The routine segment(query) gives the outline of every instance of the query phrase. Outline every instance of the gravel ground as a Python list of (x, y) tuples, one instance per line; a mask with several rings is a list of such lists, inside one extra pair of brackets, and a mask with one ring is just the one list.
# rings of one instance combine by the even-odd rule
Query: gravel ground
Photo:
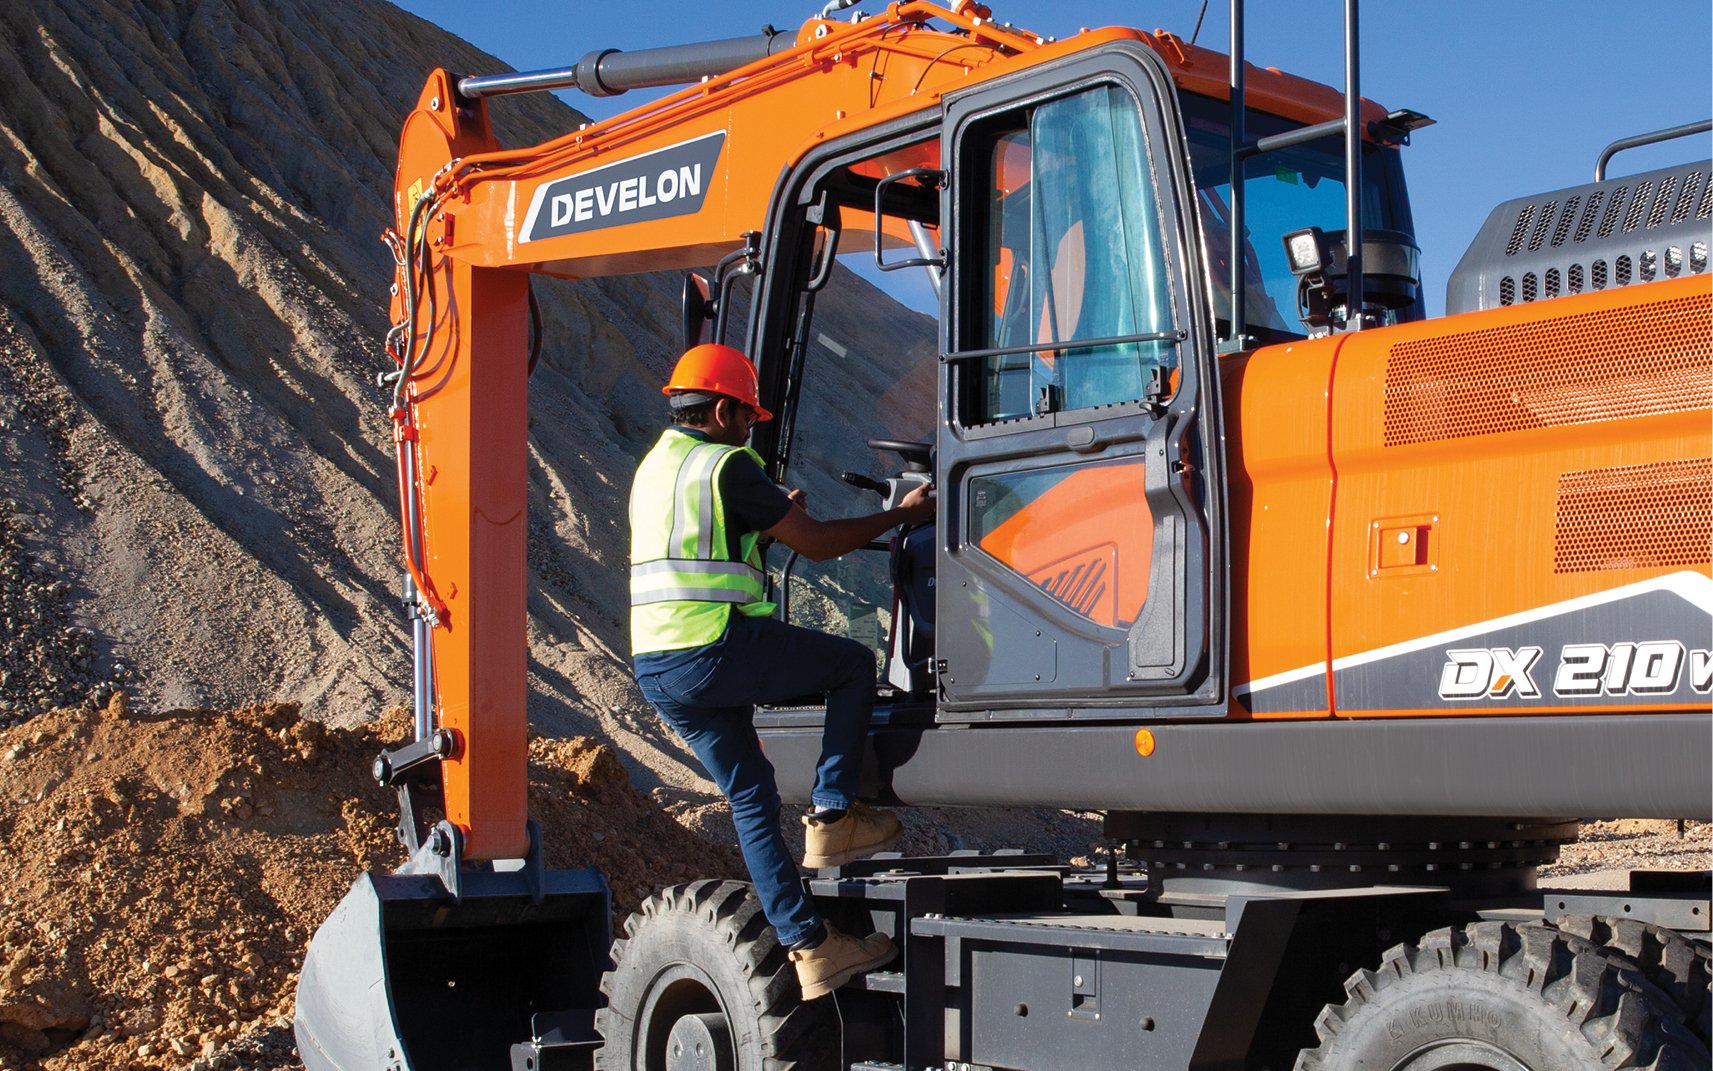
[(1630, 870), (1707, 871), (1713, 867), (1713, 823), (1654, 820), (1617, 820), (1585, 823), (1578, 841), (1562, 850), (1558, 863), (1541, 871), (1541, 885), (1555, 888), (1626, 889)]

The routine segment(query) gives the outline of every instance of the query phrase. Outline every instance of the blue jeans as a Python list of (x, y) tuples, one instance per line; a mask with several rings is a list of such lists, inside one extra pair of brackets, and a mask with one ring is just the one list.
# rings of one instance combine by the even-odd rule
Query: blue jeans
[(766, 917), (787, 947), (816, 938), (825, 929), (804, 888), (779, 826), (781, 805), (773, 768), (764, 755), (753, 723), (754, 705), (823, 693), (827, 698), (822, 748), (811, 797), (817, 807), (848, 808), (857, 798), (862, 758), (874, 702), (875, 662), (872, 652), (857, 642), (763, 618), (734, 615), (723, 637), (658, 674), (639, 666), (638, 682), (646, 698), (689, 746), (730, 803), (740, 847)]

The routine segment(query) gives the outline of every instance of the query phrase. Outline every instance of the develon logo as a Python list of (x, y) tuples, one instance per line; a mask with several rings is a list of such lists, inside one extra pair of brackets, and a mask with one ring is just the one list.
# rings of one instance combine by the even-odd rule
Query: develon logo
[(691, 214), (701, 209), (726, 135), (720, 131), (544, 184), (536, 189), (522, 227), (521, 241), (535, 241), (622, 225)]

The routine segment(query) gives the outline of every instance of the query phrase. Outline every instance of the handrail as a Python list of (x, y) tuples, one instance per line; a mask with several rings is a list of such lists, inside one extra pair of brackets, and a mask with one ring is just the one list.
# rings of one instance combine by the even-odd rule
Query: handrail
[(941, 355), (941, 363), (1015, 355), (1092, 349), (1112, 346), (1158, 342), (1183, 343), (1188, 337), (1188, 333), (1180, 329), (1088, 339), (1060, 340), (1023, 345), (975, 350), (952, 351)]
[(1230, 196), (1227, 220), (1230, 230), (1230, 336), (1222, 341), (1221, 352), (1247, 349), (1245, 264), (1243, 255), (1245, 201), (1243, 163), (1251, 157), (1338, 133), (1344, 137), (1348, 309), (1343, 330), (1360, 330), (1366, 325), (1363, 298), (1362, 145), (1365, 125), (1361, 122), (1359, 0), (1344, 0), (1344, 116), (1299, 130), (1247, 143), (1245, 131), (1244, 32), (1244, 0), (1230, 0)]
[(1621, 151), (1702, 133), (1713, 131), (1713, 118), (1620, 139), (1611, 143), (1602, 152), (1597, 161), (1594, 173), (1594, 182), (1605, 181), (1605, 169), (1611, 158)]

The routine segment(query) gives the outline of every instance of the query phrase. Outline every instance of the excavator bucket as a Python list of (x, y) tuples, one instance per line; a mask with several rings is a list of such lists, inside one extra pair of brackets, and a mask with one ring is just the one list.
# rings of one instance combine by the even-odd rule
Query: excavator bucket
[(364, 873), (312, 938), (299, 979), (294, 1027), (300, 1057), (308, 1071), (467, 1071), (512, 1068), (523, 1071), (589, 1067), (599, 1039), (592, 1026), (602, 972), (609, 966), (610, 900), (607, 884), (598, 870), (543, 870), (537, 853), (514, 869), (467, 870), (423, 861), (427, 848), (396, 875)]

